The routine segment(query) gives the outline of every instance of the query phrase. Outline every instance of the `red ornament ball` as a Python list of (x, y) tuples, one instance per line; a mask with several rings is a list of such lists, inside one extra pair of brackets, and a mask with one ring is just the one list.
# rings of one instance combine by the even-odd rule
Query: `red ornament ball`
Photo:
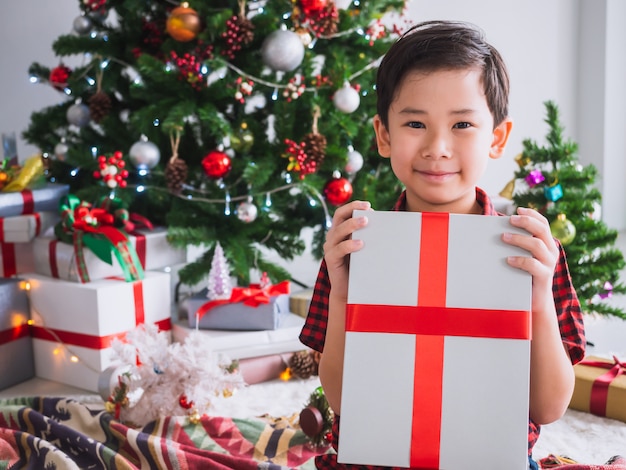
[(307, 15), (311, 15), (313, 13), (318, 12), (324, 9), (328, 4), (330, 0), (300, 0), (300, 4), (303, 12)]
[(201, 163), (205, 173), (209, 178), (218, 179), (223, 177), (231, 170), (231, 158), (225, 153), (218, 150), (213, 150), (204, 157)]
[(186, 395), (185, 394), (181, 394), (179, 398), (179, 404), (182, 408), (187, 409), (189, 409), (193, 407), (194, 403), (193, 401), (189, 401)]
[(51, 70), (49, 77), (49, 81), (52, 86), (57, 90), (62, 91), (67, 85), (68, 79), (72, 71), (70, 68), (62, 64)]
[(323, 190), (326, 198), (329, 203), (336, 206), (343, 204), (349, 200), (353, 193), (353, 189), (350, 181), (345, 178), (339, 177), (341, 178), (334, 178), (326, 183)]

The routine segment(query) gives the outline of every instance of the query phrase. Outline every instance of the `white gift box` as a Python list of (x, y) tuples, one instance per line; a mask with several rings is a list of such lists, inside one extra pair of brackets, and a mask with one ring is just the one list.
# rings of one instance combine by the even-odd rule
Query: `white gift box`
[(24, 275), (30, 282), (30, 303), (36, 376), (92, 391), (98, 391), (99, 374), (111, 365), (111, 343), (114, 338), (123, 338), (127, 332), (142, 324), (155, 323), (162, 330), (171, 330), (169, 275), (165, 273), (146, 272), (143, 281), (127, 282), (121, 279), (105, 279), (82, 284), (55, 279), (36, 274)]
[(156, 227), (152, 230), (146, 229), (137, 229), (130, 233), (130, 237), (131, 243), (135, 248), (142, 265), (145, 270), (155, 270), (179, 264), (186, 262), (187, 254), (185, 249), (172, 247), (167, 240), (167, 228), (163, 227)]
[(29, 189), (17, 192), (4, 192), (0, 193), (0, 217), (6, 217), (48, 211), (58, 211), (59, 200), (69, 193), (69, 185), (64, 185), (52, 183), (47, 183), (44, 187), (31, 190)]
[(364, 240), (364, 249), (351, 254), (338, 461), (344, 463), (421, 468), (461, 469), (467, 468), (523, 470), (527, 468), (527, 445), (529, 389), (531, 276), (506, 264), (506, 256), (529, 253), (500, 241), (502, 233), (518, 231), (509, 223), (509, 217), (425, 213), (356, 211), (355, 216), (366, 215), (369, 220), (367, 227), (354, 233), (352, 238)]
[(0, 277), (8, 278), (23, 273), (33, 272), (35, 264), (32, 243), (8, 243), (0, 242)]
[(44, 233), (51, 227), (55, 225), (60, 218), (57, 212), (40, 212), (40, 213), (2, 218), (0, 218), (0, 242), (15, 243), (21, 243), (30, 242), (34, 237)]

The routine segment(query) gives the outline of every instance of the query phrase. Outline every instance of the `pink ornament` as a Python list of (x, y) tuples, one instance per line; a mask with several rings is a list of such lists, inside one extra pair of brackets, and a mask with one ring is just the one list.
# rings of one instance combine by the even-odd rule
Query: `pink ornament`
[(533, 170), (526, 176), (525, 180), (528, 184), (531, 188), (532, 187), (544, 181), (545, 179), (540, 169), (534, 169), (536, 170)]
[(603, 286), (604, 292), (600, 293), (599, 295), (601, 299), (607, 299), (612, 297), (612, 295), (613, 285), (608, 281), (606, 281)]

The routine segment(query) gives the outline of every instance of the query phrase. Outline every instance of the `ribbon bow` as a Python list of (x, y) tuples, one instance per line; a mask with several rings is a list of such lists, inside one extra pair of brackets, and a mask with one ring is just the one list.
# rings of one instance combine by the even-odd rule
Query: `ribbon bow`
[(218, 299), (207, 302), (200, 307), (196, 313), (198, 320), (212, 309), (218, 306), (231, 303), (237, 303), (241, 302), (248, 306), (257, 307), (262, 304), (268, 304), (270, 301), (270, 297), (282, 294), (288, 294), (290, 291), (289, 281), (284, 281), (274, 285), (270, 285), (263, 287), (257, 284), (252, 284), (248, 287), (244, 288), (232, 288), (230, 299)]
[(606, 416), (606, 409), (609, 385), (620, 375), (626, 375), (626, 362), (622, 362), (615, 356), (613, 356), (613, 363), (609, 362), (586, 360), (581, 361), (579, 365), (609, 369), (607, 372), (596, 378), (592, 386), (590, 401), (590, 413), (601, 416)]
[(125, 220), (128, 221), (128, 212), (123, 209), (119, 201), (105, 202), (107, 198), (103, 198), (100, 202), (100, 206), (93, 206), (89, 203), (81, 200), (74, 195), (67, 195), (60, 200), (59, 207), (62, 219), (55, 227), (55, 233), (58, 239), (66, 243), (73, 244), (76, 258), (79, 277), (82, 283), (89, 282), (89, 277), (82, 247), (87, 246), (97, 257), (108, 264), (112, 264), (112, 253), (117, 258), (127, 282), (143, 279), (144, 275), (139, 259), (126, 234), (118, 225), (126, 226)]

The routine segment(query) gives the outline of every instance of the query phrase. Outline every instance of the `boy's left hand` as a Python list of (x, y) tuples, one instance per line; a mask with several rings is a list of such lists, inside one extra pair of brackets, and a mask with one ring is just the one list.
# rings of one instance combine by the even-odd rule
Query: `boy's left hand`
[(516, 215), (511, 216), (510, 221), (512, 225), (526, 230), (530, 235), (525, 235), (514, 233), (505, 233), (502, 238), (504, 242), (527, 250), (531, 256), (510, 256), (507, 260), (509, 265), (526, 271), (532, 275), (532, 311), (545, 311), (546, 307), (554, 305), (552, 290), (553, 277), (559, 254), (557, 245), (551, 233), (549, 224), (546, 218), (536, 210), (519, 207)]

